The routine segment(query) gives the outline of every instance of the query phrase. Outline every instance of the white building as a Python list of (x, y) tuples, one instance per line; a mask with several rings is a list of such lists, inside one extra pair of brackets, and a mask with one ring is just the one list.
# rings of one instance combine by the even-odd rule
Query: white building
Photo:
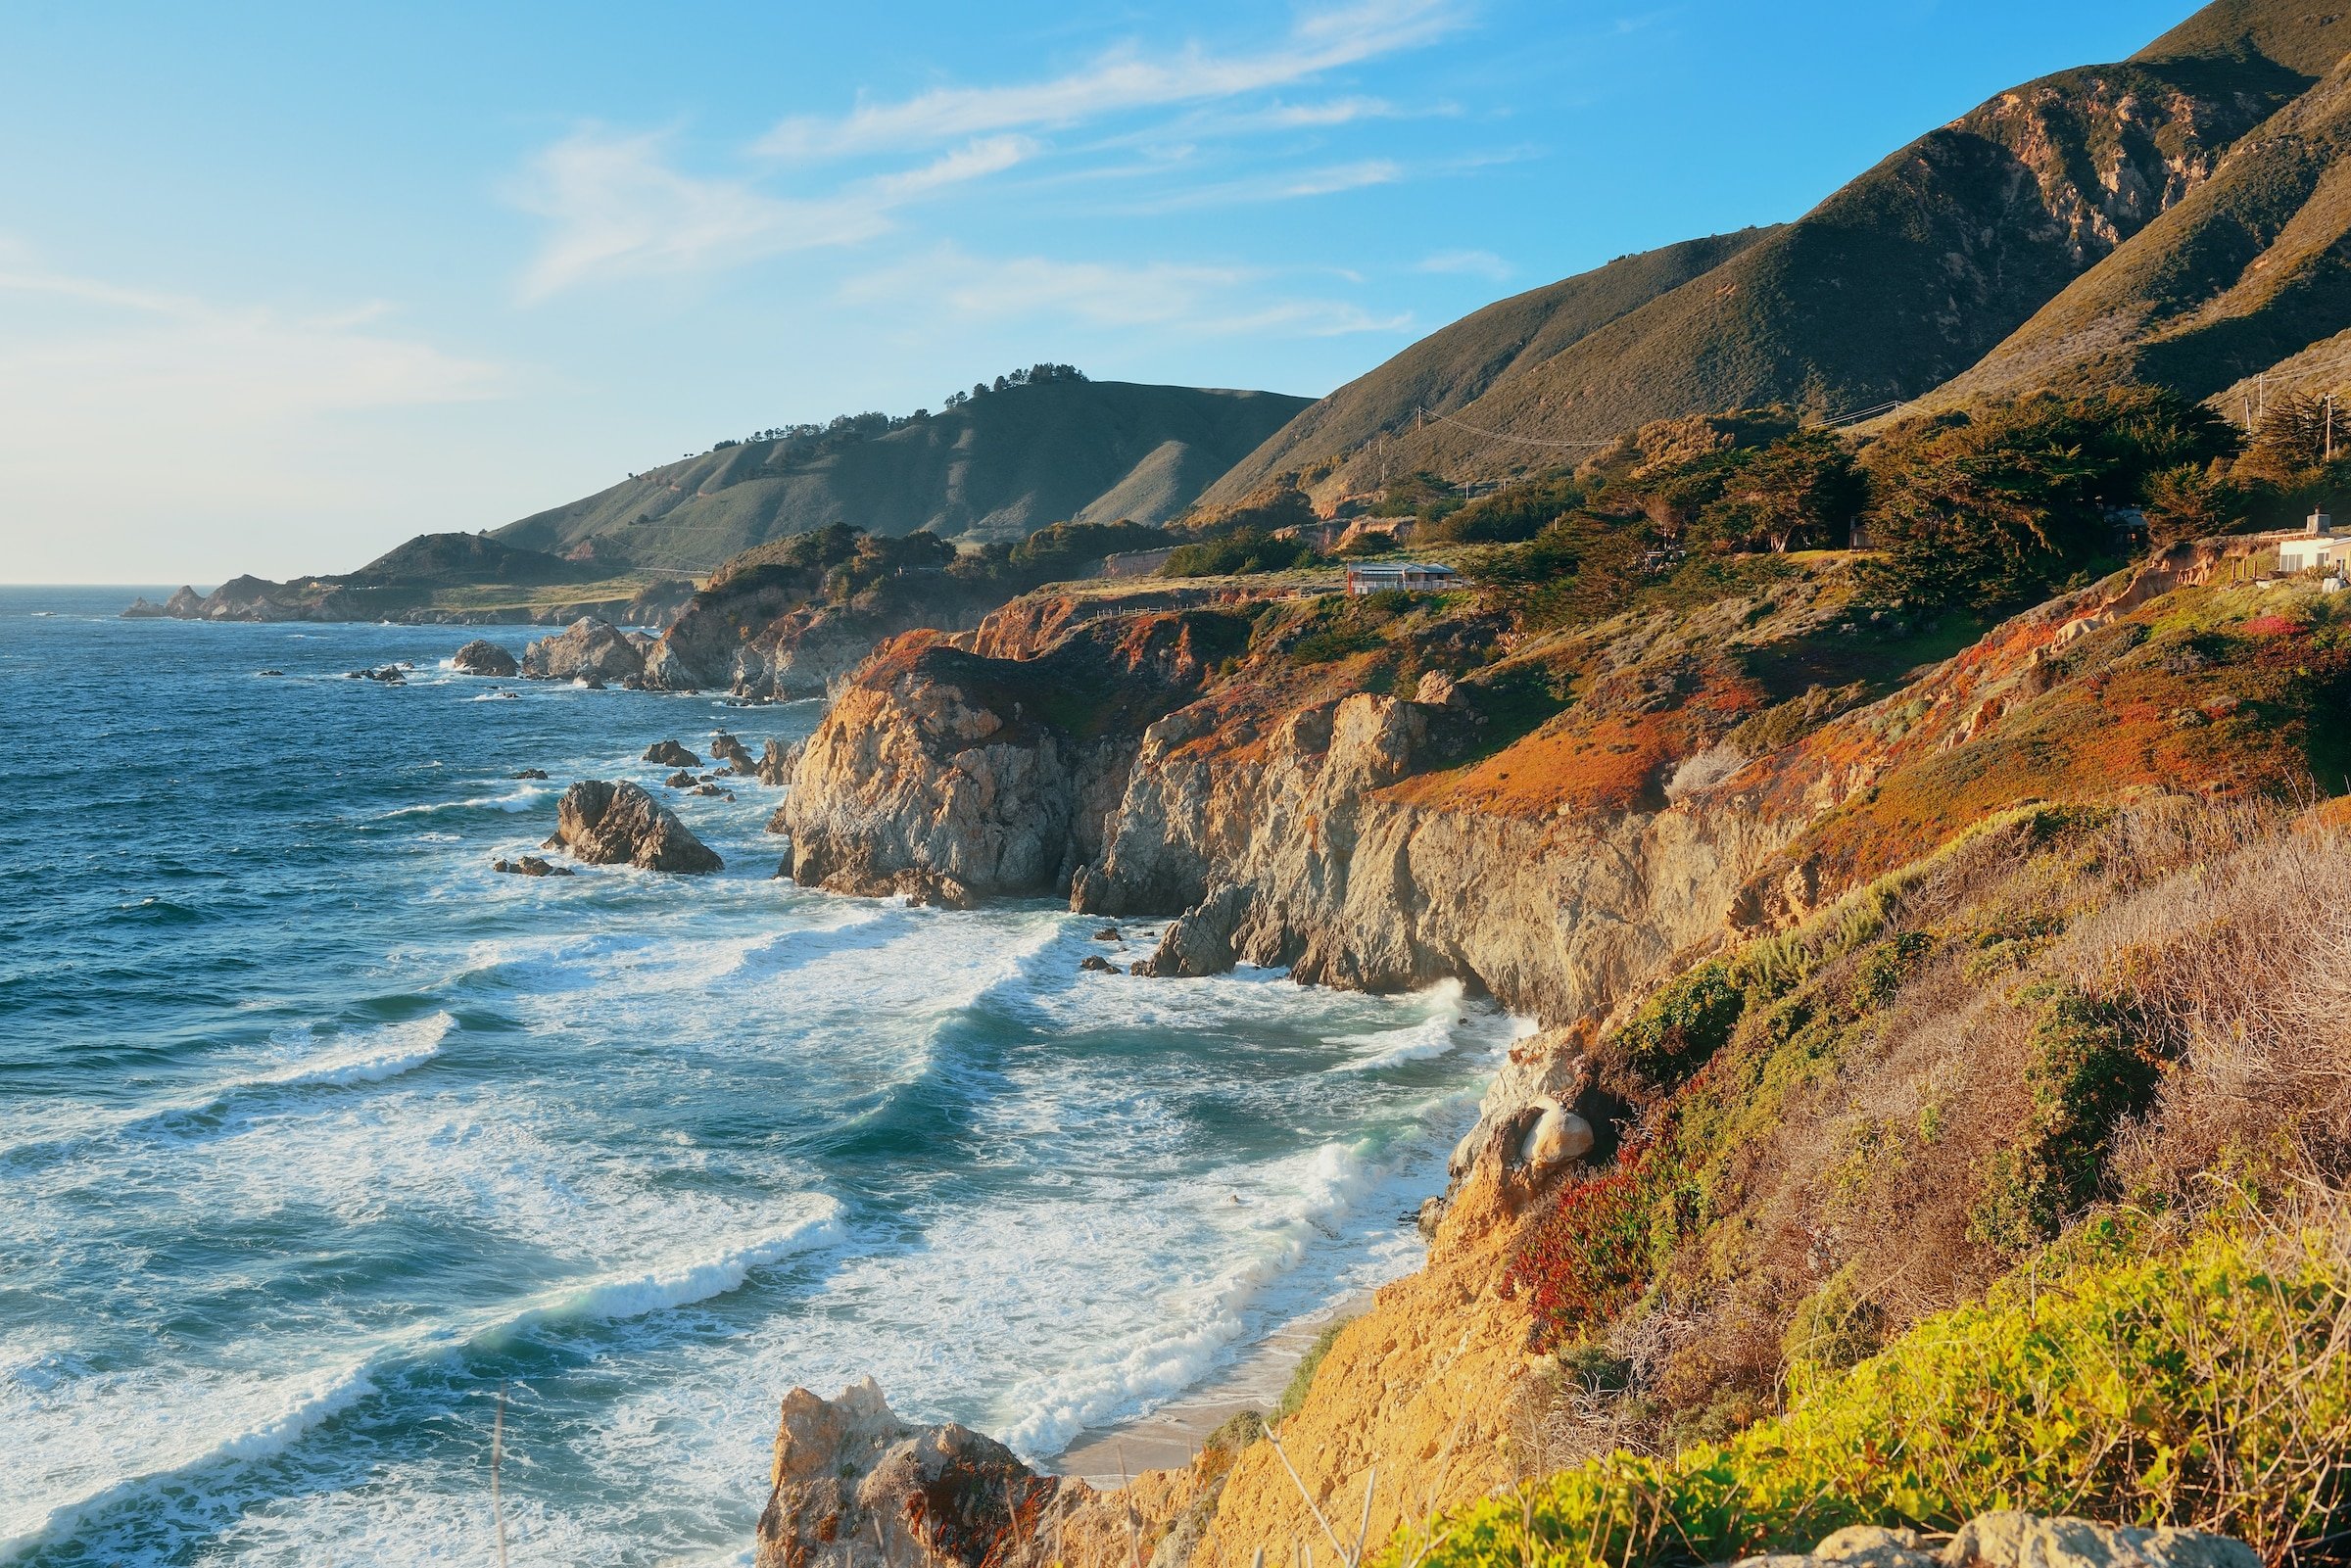
[(2314, 511), (2300, 534), (2280, 536), (2278, 547), (2279, 555), (2278, 570), (2280, 575), (2290, 575), (2314, 568), (2320, 568), (2339, 577), (2351, 569), (2351, 536), (2337, 536), (2332, 533), (2330, 516), (2323, 511)]

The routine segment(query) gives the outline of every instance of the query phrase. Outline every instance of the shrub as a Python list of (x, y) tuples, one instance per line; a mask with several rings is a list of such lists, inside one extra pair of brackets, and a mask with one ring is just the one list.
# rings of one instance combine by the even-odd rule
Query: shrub
[(1763, 1550), (1803, 1550), (1837, 1528), (1865, 1523), (1946, 1531), (1982, 1512), (2006, 1507), (2217, 1530), (2243, 1538), (2275, 1562), (2351, 1531), (2351, 1353), (2339, 1326), (2351, 1317), (2351, 1231), (2340, 1215), (2280, 1235), (2221, 1228), (2133, 1261), (2111, 1259), (2140, 1239), (2120, 1223), (2004, 1282), (1985, 1304), (1932, 1317), (1847, 1373), (1797, 1373), (1791, 1409), (1730, 1438), (1658, 1459), (1617, 1451), (1398, 1535), (1383, 1559), (1444, 1568), (1620, 1568), (1725, 1561)]
[(1658, 1082), (1679, 1081), (1726, 1044), (1746, 1006), (1746, 995), (1724, 960), (1711, 960), (1699, 965), (1657, 992), (1615, 1033), (1614, 1048), (1623, 1065)]
[(1327, 1355), (1340, 1332), (1356, 1319), (1351, 1316), (1335, 1319), (1323, 1328), (1301, 1358), (1270, 1419), (1271, 1424), (1277, 1425), (1294, 1414), (1303, 1406), (1317, 1371)]
[(1312, 564), (1317, 558), (1313, 547), (1302, 540), (1277, 538), (1246, 528), (1223, 537), (1176, 547), (1161, 569), (1161, 576), (1176, 578), (1252, 574), (1286, 570)]

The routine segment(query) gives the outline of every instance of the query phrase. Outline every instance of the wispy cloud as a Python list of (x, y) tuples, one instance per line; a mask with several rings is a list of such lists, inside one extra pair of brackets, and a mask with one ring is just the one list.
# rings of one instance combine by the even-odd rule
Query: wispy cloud
[[(173, 545), (201, 520), (241, 539), (273, 528), (299, 546), (284, 554), (328, 556), (277, 565), (322, 567), (339, 551), (316, 545), (320, 517), (347, 520), (375, 506), (391, 511), (397, 487), (429, 472), (456, 461), (410, 414), (510, 395), (517, 379), (504, 365), (445, 350), (394, 326), (390, 309), (373, 301), (320, 315), (212, 300), (42, 268), (22, 251), (0, 245), (0, 471), (9, 474), (8, 516), (74, 522), (75, 542), (26, 539), (5, 567), (11, 575), (160, 573), (159, 549), (179, 571), (269, 566), (267, 559), (211, 559), (219, 538), (201, 550)], [(412, 533), (413, 511), (398, 519)]]
[(613, 135), (589, 127), (542, 152), (517, 191), (518, 205), (550, 220), (554, 227), (523, 278), (524, 298), (540, 300), (592, 276), (645, 275), (733, 265), (767, 256), (855, 244), (890, 231), (894, 210), (953, 186), (1002, 172), (1032, 155), (1035, 144), (1016, 135), (982, 139), (917, 166), (845, 184), (824, 198), (796, 199), (767, 195), (745, 179), (690, 175), (671, 166), (666, 134)]
[(1504, 259), (1489, 251), (1472, 249), (1439, 251), (1420, 261), (1414, 269), (1424, 273), (1471, 275), (1498, 282), (1511, 277), (1513, 269)]
[(1191, 334), (1227, 335), (1268, 330), (1307, 337), (1405, 331), (1413, 324), (1409, 315), (1378, 315), (1347, 301), (1285, 294), (1278, 278), (1262, 268), (1159, 262), (1136, 264), (1062, 261), (1039, 257), (980, 258), (948, 245), (918, 259), (862, 275), (840, 291), (843, 304), (887, 307), (899, 318), (926, 312), (971, 322), (1000, 322), (1049, 316), (1110, 328), (1176, 328)]
[(795, 116), (779, 122), (756, 146), (767, 157), (802, 161), (934, 146), (964, 137), (1011, 130), (1069, 126), (1099, 118), (1273, 90), (1435, 38), (1460, 24), (1460, 9), (1450, 0), (1360, 0), (1357, 4), (1306, 14), (1281, 43), (1256, 52), (1222, 53), (1193, 44), (1157, 59), (1130, 45), (1101, 56), (1083, 68), (1043, 81), (994, 86), (942, 87), (893, 103), (863, 103), (842, 117)]
[[(1022, 169), (1015, 194), (1094, 191), (1093, 212), (1135, 215), (1219, 206), (1306, 200), (1400, 181), (1422, 169), (1392, 157), (1337, 157), (1328, 144), (1340, 127), (1404, 114), (1386, 98), (1350, 93), (1299, 100), (1294, 94), (1320, 75), (1428, 42), (1463, 24), (1468, 0), (1356, 0), (1300, 15), (1275, 40), (1253, 48), (1126, 45), (1064, 74), (1031, 82), (941, 87), (900, 100), (863, 102), (840, 116), (793, 116), (734, 156), (719, 172), (696, 172), (682, 157), (680, 134), (585, 127), (541, 151), (513, 187), (513, 200), (549, 225), (520, 281), (523, 299), (536, 302), (590, 281), (719, 270), (784, 255), (861, 246), (907, 229), (913, 209)], [(1249, 135), (1286, 139), (1278, 151), (1253, 151), (1245, 166), (1225, 144)], [(1223, 153), (1202, 159), (1189, 134), (1195, 129)]]

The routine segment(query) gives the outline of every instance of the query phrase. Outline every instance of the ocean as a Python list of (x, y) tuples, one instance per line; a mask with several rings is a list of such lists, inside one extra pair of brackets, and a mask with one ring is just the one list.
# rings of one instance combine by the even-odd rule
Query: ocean
[[(781, 792), (744, 782), (734, 801), (671, 798), (728, 868), (704, 879), (599, 867), (545, 880), (493, 874), (491, 858), (536, 849), (571, 778), (661, 779), (644, 747), (670, 736), (702, 754), (716, 726), (749, 745), (806, 735), (820, 709), (456, 676), (445, 660), (475, 634), (520, 650), (530, 630), (361, 625), (216, 625), (117, 619), (136, 589), (0, 589), (0, 705), (11, 792), (0, 835), (0, 1563), (417, 1564), (493, 1561), (492, 1427), (503, 1403), (501, 1485), (508, 1559), (517, 1565), (746, 1562), (782, 1393), (876, 1376), (903, 1416), (965, 1421), (1038, 1460), (1223, 1372), (1275, 1328), (1413, 1267), (1420, 1248), (1410, 1222), (1517, 1024), (1451, 989), (1385, 999), (1302, 988), (1272, 971), (1175, 982), (1080, 973), (1084, 956), (1141, 957), (1159, 923), (1128, 923), (1123, 945), (1046, 901), (953, 913), (811, 893), (776, 877), (782, 844), (762, 829)], [(401, 688), (345, 675), (401, 659), (416, 667)]]

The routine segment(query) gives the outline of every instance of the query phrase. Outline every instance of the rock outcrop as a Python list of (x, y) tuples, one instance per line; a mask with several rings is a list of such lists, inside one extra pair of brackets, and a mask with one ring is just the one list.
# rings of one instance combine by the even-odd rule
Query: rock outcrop
[(728, 731), (714, 731), (709, 746), (710, 754), (715, 761), (723, 762), (740, 775), (750, 775), (756, 771), (757, 763), (740, 739)]
[(521, 661), (521, 674), (536, 679), (588, 679), (608, 682), (643, 676), (644, 668), (643, 645), (601, 619), (583, 616), (557, 635), (532, 641), (526, 648)]
[(460, 646), (453, 657), (453, 665), (461, 674), (501, 678), (516, 677), (520, 672), (519, 663), (507, 649), (486, 639), (476, 639)]
[(782, 786), (790, 782), (792, 769), (796, 766), (800, 753), (799, 746), (787, 748), (771, 737), (766, 743), (752, 770), (761, 784), (772, 786)]
[(1083, 1487), (1034, 1473), (1002, 1445), (957, 1424), (916, 1428), (894, 1415), (878, 1385), (867, 1378), (831, 1402), (798, 1388), (784, 1398), (768, 1500), (757, 1526), (755, 1568), (853, 1568), (858, 1562), (916, 1563), (928, 1568), (1005, 1568), (1047, 1561), (1055, 1517)]
[(2262, 1558), (2248, 1544), (2228, 1537), (2193, 1529), (2110, 1527), (2074, 1517), (2047, 1517), (2006, 1509), (1970, 1520), (1940, 1546), (1929, 1545), (1916, 1532), (1868, 1526), (1847, 1527), (1824, 1539), (1809, 1554), (1776, 1553), (1744, 1558), (1736, 1568), (1808, 1568), (1830, 1561), (1853, 1568), (2259, 1568)]
[(974, 653), (933, 634), (912, 634), (885, 645), (832, 709), (798, 760), (792, 792), (773, 827), (791, 833), (793, 879), (839, 892), (903, 892), (902, 874), (934, 878), (969, 896), (1066, 892), (1079, 868), (1101, 852), (1103, 825), (1127, 784), (1139, 729), (1197, 689), (1212, 668), (1215, 648), (1236, 635), (1214, 611), (1080, 625), (1034, 659), (1004, 659)]
[(701, 758), (675, 739), (663, 739), (648, 746), (641, 759), (647, 762), (677, 769), (695, 768), (700, 766)]
[(630, 864), (648, 871), (695, 874), (720, 871), (724, 863), (670, 811), (634, 783), (582, 780), (569, 786), (559, 803), (557, 830), (544, 847), (565, 849), (577, 859), (590, 864)]

